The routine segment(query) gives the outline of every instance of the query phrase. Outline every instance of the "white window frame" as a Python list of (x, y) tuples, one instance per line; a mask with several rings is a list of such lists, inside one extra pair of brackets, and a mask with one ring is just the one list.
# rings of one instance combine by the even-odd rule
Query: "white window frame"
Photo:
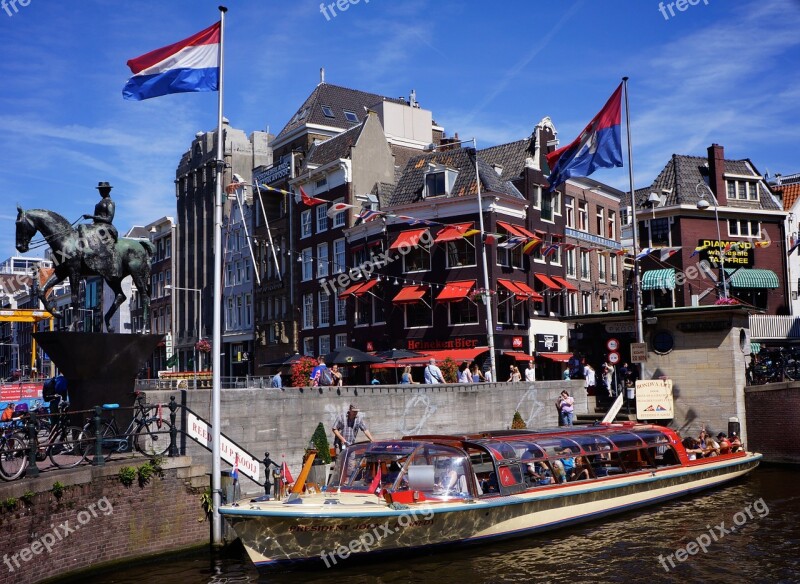
[[(347, 211), (343, 209), (343, 211), (336, 213), (333, 218), (332, 224), (332, 228), (344, 227), (346, 223), (346, 215)], [(338, 203), (344, 203), (344, 198), (340, 198), (332, 202), (334, 205)]]
[(300, 216), (301, 222), (300, 237), (301, 239), (309, 237), (312, 235), (312, 215), (311, 217), (312, 209), (307, 209), (309, 210), (302, 211)]
[(318, 294), (318, 327), (328, 327), (330, 324), (330, 297), (326, 291), (320, 291)]
[(313, 329), (314, 327), (314, 295), (311, 293), (307, 293), (303, 295), (303, 317), (302, 322), (304, 330)]
[(601, 253), (597, 253), (598, 277), (598, 282), (606, 282), (607, 276), (607, 265), (606, 256)]
[(618, 283), (618, 264), (619, 258), (615, 255), (611, 255), (609, 258), (610, 263), (609, 264), (609, 269), (610, 281), (613, 285)]
[(313, 279), (313, 269), (312, 248), (304, 248), (301, 252), (301, 261), (302, 259), (301, 268), (301, 281), (308, 281)]
[(328, 230), (328, 225), (329, 219), (327, 215), (327, 205), (319, 204), (316, 208), (316, 232), (321, 233)]
[[(430, 306), (422, 302), (416, 302), (418, 303), (404, 305), (404, 324), (406, 329), (414, 329), (431, 328), (433, 325), (433, 311)], [(420, 310), (427, 309), (430, 315), (429, 324), (419, 325), (412, 325), (409, 323), (408, 312), (412, 307), (416, 310)]]
[(346, 324), (347, 318), (347, 303), (346, 298), (340, 298), (337, 293), (335, 296), (335, 303), (334, 307), (335, 313), (335, 324), (337, 325)]
[(567, 277), (573, 278), (577, 278), (577, 248), (573, 248), (565, 252), (566, 258), (566, 264), (565, 269)]
[(321, 356), (326, 355), (331, 352), (330, 341), (330, 335), (323, 335), (318, 338), (319, 348), (319, 355)]
[[(477, 305), (466, 299), (459, 302), (448, 302), (448, 311), (447, 309), (448, 317), (448, 326), (471, 326), (479, 323), (479, 311)], [(457, 305), (466, 305), (466, 303), (474, 309), (475, 319), (472, 321), (460, 323), (453, 323), (452, 313), (453, 307)]]
[(580, 260), (580, 269), (581, 267), (580, 279), (584, 281), (591, 281), (591, 258), (590, 254), (591, 252), (581, 249), (579, 254)]
[(616, 240), (617, 229), (616, 226), (616, 213), (613, 209), (609, 209), (607, 214), (606, 223), (606, 234), (603, 236), (612, 240)]
[[(728, 234), (730, 237), (751, 238), (761, 238), (761, 222), (756, 220), (744, 219), (728, 219)], [(757, 230), (754, 234), (752, 230), (752, 224), (756, 222)], [(731, 228), (734, 223), (737, 227), (737, 233), (734, 233)], [(746, 227), (746, 230), (741, 228)]]
[(340, 333), (335, 335), (334, 340), (334, 349), (337, 349), (341, 347), (347, 346), (347, 337), (348, 337), (347, 333)]
[(322, 278), (328, 276), (329, 272), (329, 266), (328, 243), (326, 242), (317, 245), (317, 263), (316, 278)]
[(577, 220), (577, 230), (587, 233), (589, 232), (588, 219), (589, 214), (588, 209), (588, 201), (578, 201)]
[(314, 357), (315, 355), (314, 350), (315, 346), (313, 337), (307, 337), (303, 339), (303, 348), (305, 356)]
[(332, 274), (336, 274), (343, 273), (346, 269), (346, 240), (344, 238), (333, 241), (333, 259)]
[(573, 196), (566, 195), (564, 207), (565, 211), (565, 226), (571, 228), (575, 229), (575, 200)]

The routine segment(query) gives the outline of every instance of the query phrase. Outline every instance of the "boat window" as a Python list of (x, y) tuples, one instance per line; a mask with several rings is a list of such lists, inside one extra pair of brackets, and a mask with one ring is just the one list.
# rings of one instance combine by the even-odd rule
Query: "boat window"
[(505, 442), (493, 441), (485, 444), (492, 454), (497, 460), (509, 459), (513, 459), (517, 458), (517, 454), (514, 448)]
[(439, 445), (427, 445), (416, 450), (411, 456), (406, 466), (401, 472), (395, 484), (395, 490), (401, 490), (408, 489), (421, 492), (427, 497), (439, 498), (462, 497), (472, 497), (472, 481), (469, 475), (471, 468), (463, 451), (458, 449)]
[(412, 453), (423, 448), (419, 443), (403, 442), (395, 443), (378, 443), (358, 444), (350, 447), (339, 456), (329, 484), (329, 488), (339, 488), (358, 491), (370, 491), (372, 487), (391, 487), (397, 482), (403, 467)]
[(627, 432), (618, 432), (610, 435), (608, 437), (618, 448), (622, 449), (639, 447), (643, 445), (643, 441), (635, 434)]
[(649, 445), (662, 444), (668, 444), (669, 440), (667, 436), (661, 432), (656, 430), (644, 430), (642, 431), (637, 431), (636, 433), (643, 441)]
[(639, 470), (652, 468), (655, 466), (647, 449), (637, 449), (620, 452), (620, 458), (624, 467), (627, 472), (634, 472)]
[(522, 441), (508, 441), (507, 444), (513, 448), (515, 452), (515, 458), (524, 461), (544, 458), (546, 453), (536, 444), (532, 442)]
[(609, 439), (603, 436), (594, 434), (589, 434), (587, 435), (577, 435), (572, 438), (576, 443), (580, 445), (583, 450), (588, 453), (606, 451), (613, 449), (613, 445)]
[(542, 449), (543, 449), (549, 458), (557, 458), (563, 456), (565, 452), (573, 454), (577, 454), (581, 452), (580, 446), (572, 440), (564, 438), (544, 438), (546, 439), (537, 440), (536, 444)]

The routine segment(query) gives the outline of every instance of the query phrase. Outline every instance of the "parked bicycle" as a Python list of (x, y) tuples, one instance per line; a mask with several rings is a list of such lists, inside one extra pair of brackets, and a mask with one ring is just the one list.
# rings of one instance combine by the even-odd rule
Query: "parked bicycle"
[[(166, 454), (170, 445), (172, 425), (169, 421), (164, 419), (160, 406), (145, 403), (146, 396), (144, 392), (135, 391), (134, 416), (125, 431), (120, 433), (113, 411), (119, 408), (119, 404), (103, 404), (102, 408), (109, 412), (109, 417), (101, 423), (99, 438), (101, 442), (100, 450), (103, 461), (108, 460), (112, 454), (128, 452), (134, 449), (147, 456), (162, 456)], [(88, 457), (94, 456), (96, 446), (94, 418), (90, 418), (82, 430), (88, 438)]]
[[(56, 468), (71, 468), (81, 464), (86, 458), (87, 440), (81, 427), (69, 424), (68, 412), (69, 402), (60, 402), (56, 405), (58, 413), (51, 415), (48, 424), (36, 424), (37, 432), (34, 436), (36, 457), (36, 461), (44, 461), (47, 457)], [(13, 421), (3, 433), (3, 439), (0, 443), (0, 478), (7, 480), (14, 480), (23, 474), (28, 465), (28, 454), (31, 445), (26, 426), (30, 419), (30, 414), (26, 412)]]

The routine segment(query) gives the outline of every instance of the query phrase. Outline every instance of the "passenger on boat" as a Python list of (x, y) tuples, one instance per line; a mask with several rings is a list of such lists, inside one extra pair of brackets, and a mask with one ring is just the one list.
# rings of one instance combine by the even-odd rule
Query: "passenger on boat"
[(575, 463), (574, 469), (568, 479), (571, 481), (577, 481), (589, 479), (591, 475), (589, 471), (590, 465), (584, 456), (579, 456), (574, 459)]
[(703, 456), (703, 449), (700, 448), (699, 442), (695, 439), (691, 437), (686, 437), (682, 442), (686, 452), (689, 460), (695, 460)]
[(480, 486), (483, 493), (486, 494), (497, 493), (499, 490), (498, 484), (497, 477), (495, 472), (491, 472), (487, 477), (482, 480)]
[(541, 485), (546, 485), (554, 483), (554, 480), (550, 471), (547, 467), (540, 463), (530, 463), (526, 465), (526, 483), (532, 486)]
[(739, 437), (736, 432), (732, 432), (730, 437), (731, 451), (735, 453), (743, 449), (743, 445)]
[(731, 444), (727, 437), (725, 433), (721, 432), (717, 435), (717, 441), (719, 442), (720, 450), (720, 454), (727, 454), (731, 452)]
[(710, 457), (719, 455), (719, 445), (709, 434), (706, 429), (702, 429), (698, 438), (699, 446), (703, 452), (703, 457)]

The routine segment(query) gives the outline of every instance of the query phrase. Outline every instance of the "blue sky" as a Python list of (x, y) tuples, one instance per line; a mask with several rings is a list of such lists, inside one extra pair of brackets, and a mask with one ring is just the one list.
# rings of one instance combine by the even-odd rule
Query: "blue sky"
[[(407, 96), (413, 87), (421, 104), (450, 135), (478, 139), (479, 148), (526, 137), (542, 117), (551, 116), (563, 144), (571, 141), (605, 102), (623, 77), (629, 75), (636, 187), (648, 185), (673, 153), (703, 155), (712, 141), (724, 145), (728, 158), (750, 158), (761, 172), (800, 173), (800, 77), (800, 0), (700, 0), (682, 12), (649, 0), (506, 0), (502, 2), (362, 0), (334, 16), (321, 14), (319, 0), (230, 0), (226, 31), (225, 114), (237, 129), (279, 131), (319, 81), (319, 67), (325, 67), (327, 82), (391, 96)], [(94, 209), (97, 181), (110, 180), (117, 205), (116, 225), (120, 231), (174, 213), (174, 171), (196, 132), (215, 128), (216, 94), (180, 94), (139, 102), (123, 101), (120, 91), (130, 75), (126, 60), (196, 33), (218, 19), (218, 1), (195, 0), (83, 1), (7, 0), (0, 7), (0, 140), (6, 163), (0, 166), (0, 257), (13, 256), (15, 207), (53, 209), (72, 221)], [(597, 171), (593, 178), (627, 189), (626, 168)]]

